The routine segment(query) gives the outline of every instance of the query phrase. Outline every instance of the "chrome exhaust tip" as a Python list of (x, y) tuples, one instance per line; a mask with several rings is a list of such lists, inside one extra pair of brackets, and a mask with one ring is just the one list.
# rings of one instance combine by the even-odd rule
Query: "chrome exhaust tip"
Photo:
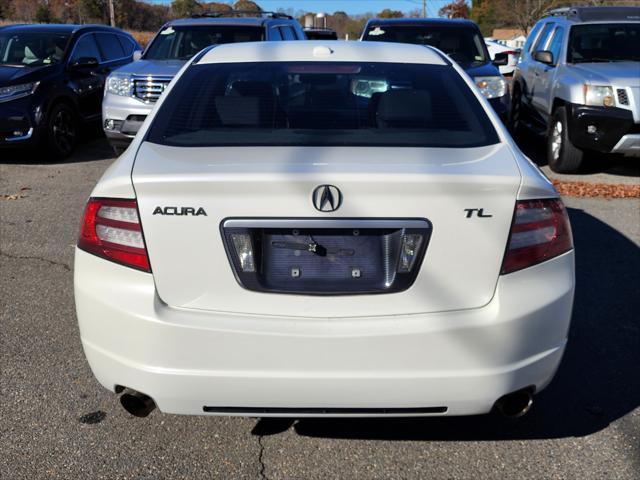
[(134, 416), (143, 418), (148, 416), (156, 407), (155, 402), (149, 396), (130, 389), (121, 395), (120, 402), (123, 408), (130, 414)]
[(533, 388), (525, 388), (505, 395), (496, 401), (495, 408), (504, 416), (510, 418), (516, 418), (521, 417), (529, 411), (533, 402)]

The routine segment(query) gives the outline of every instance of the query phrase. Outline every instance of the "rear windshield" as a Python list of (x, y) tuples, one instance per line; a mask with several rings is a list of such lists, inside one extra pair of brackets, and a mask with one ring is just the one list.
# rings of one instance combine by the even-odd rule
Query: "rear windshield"
[(160, 31), (154, 39), (143, 58), (150, 60), (187, 60), (203, 49), (214, 44), (219, 44), (258, 41), (264, 40), (264, 28), (257, 26), (209, 25), (203, 26), (169, 26)]
[(640, 61), (640, 23), (624, 23), (620, 24), (589, 24), (572, 26), (570, 32), (567, 59), (568, 63), (582, 63), (628, 61)]
[(265, 62), (194, 65), (184, 73), (163, 103), (150, 128), (147, 139), (154, 143), (177, 146), (397, 146), (439, 147), (474, 147), (498, 143), (498, 137), (482, 106), (462, 78), (449, 66), (384, 63), (301, 63)]
[(488, 61), (482, 36), (474, 28), (442, 25), (381, 25), (369, 27), (363, 36), (363, 40), (368, 41), (394, 42), (427, 45), (440, 49), (458, 63), (467, 65), (484, 63)]

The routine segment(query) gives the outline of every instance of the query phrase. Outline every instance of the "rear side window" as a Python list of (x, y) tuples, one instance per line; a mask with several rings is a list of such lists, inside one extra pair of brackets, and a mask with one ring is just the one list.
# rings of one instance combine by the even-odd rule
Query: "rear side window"
[(402, 146), (427, 147), (474, 147), (498, 143), (499, 139), (484, 109), (466, 83), (450, 66), (384, 63), (345, 63), (265, 62), (194, 65), (185, 72), (164, 102), (155, 117), (147, 138), (151, 142), (165, 145), (182, 146)]
[(128, 57), (132, 55), (136, 47), (136, 45), (130, 40), (128, 38), (121, 35), (118, 35), (117, 37), (126, 56)]
[(270, 40), (272, 41), (276, 41), (283, 40), (283, 37), (280, 28), (276, 27), (272, 27), (270, 31)]
[(101, 56), (95, 41), (93, 34), (86, 34), (80, 38), (76, 44), (72, 55), (70, 59), (71, 62), (75, 62), (81, 58), (96, 58), (99, 62), (105, 60), (101, 60)]
[(97, 33), (96, 36), (100, 50), (102, 52), (104, 61), (110, 61), (122, 58), (126, 56), (126, 55), (120, 43), (114, 34), (104, 33)]
[(297, 39), (295, 35), (295, 33), (292, 28), (286, 26), (284, 27), (280, 27), (280, 29), (282, 36), (284, 40), (295, 40)]

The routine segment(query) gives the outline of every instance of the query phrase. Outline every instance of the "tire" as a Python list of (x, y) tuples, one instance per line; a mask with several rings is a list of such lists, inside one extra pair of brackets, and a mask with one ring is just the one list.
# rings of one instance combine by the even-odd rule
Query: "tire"
[(584, 152), (572, 144), (569, 137), (568, 114), (565, 107), (558, 107), (553, 113), (547, 136), (547, 163), (553, 172), (569, 174), (578, 172), (583, 164)]
[(68, 158), (74, 151), (77, 145), (78, 131), (78, 124), (74, 110), (65, 103), (58, 103), (52, 107), (47, 121), (46, 144), (48, 148), (48, 152), (56, 159), (61, 159)]

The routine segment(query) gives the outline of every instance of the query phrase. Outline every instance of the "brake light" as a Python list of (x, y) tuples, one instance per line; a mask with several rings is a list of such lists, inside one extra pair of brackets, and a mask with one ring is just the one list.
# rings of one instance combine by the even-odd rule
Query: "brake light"
[(569, 220), (565, 207), (560, 199), (537, 200), (517, 201), (507, 249), (503, 262), (501, 274), (507, 274), (545, 261), (573, 249), (573, 240)]
[(128, 200), (97, 198), (91, 198), (86, 206), (82, 222), (77, 248), (120, 264), (147, 272), (151, 271), (140, 222), (136, 200)]

